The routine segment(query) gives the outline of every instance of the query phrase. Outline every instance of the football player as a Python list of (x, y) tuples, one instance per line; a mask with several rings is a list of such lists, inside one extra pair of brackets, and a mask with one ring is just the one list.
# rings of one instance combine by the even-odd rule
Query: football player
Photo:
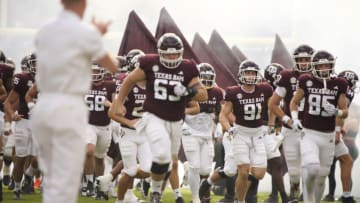
[[(221, 108), (221, 104), (223, 101), (223, 90), (215, 85), (215, 78), (216, 76), (214, 68), (209, 63), (200, 63), (198, 67), (200, 74), (200, 80), (207, 90), (208, 97), (208, 101), (199, 102), (200, 108), (200, 113), (194, 115), (186, 114), (183, 132), (182, 141), (184, 149), (189, 165), (189, 172), (188, 179), (192, 195), (192, 203), (200, 203), (199, 195), (198, 194), (200, 183), (200, 177), (207, 178), (211, 171), (214, 154), (214, 145), (212, 139), (213, 132), (215, 128)], [(201, 201), (205, 203), (205, 198), (210, 200), (210, 197), (206, 197)]]
[[(335, 189), (335, 169), (336, 161), (338, 160), (340, 161), (341, 175), (341, 179), (343, 187), (343, 193), (342, 198), (343, 202), (355, 202), (351, 194), (351, 175), (353, 163), (353, 159), (343, 139), (343, 135), (345, 139), (345, 131), (341, 130), (340, 132), (336, 132), (335, 149), (335, 157), (330, 171), (329, 178), (329, 194), (323, 200), (330, 201), (335, 201), (334, 195)], [(358, 75), (354, 71), (346, 70), (339, 73), (337, 77), (341, 77), (347, 80), (349, 87), (346, 94), (347, 102), (349, 107), (355, 95), (356, 84), (358, 81)], [(337, 126), (339, 126), (343, 129), (344, 122), (341, 118), (337, 118)]]
[(152, 180), (152, 195), (150, 203), (160, 203), (161, 199), (161, 188), (163, 180), (171, 162), (172, 156), (177, 156), (180, 144), (180, 140), (182, 135), (182, 119), (184, 118), (186, 101), (190, 98), (196, 101), (203, 101), (207, 99), (207, 92), (199, 80), (199, 73), (195, 63), (191, 60), (183, 59), (183, 44), (180, 38), (176, 35), (172, 33), (166, 33), (159, 38), (157, 46), (158, 54), (151, 55), (147, 55), (140, 57), (136, 67), (125, 79), (118, 95), (114, 108), (115, 114), (126, 115), (126, 109), (124, 105), (126, 99), (133, 86), (140, 81), (146, 80), (146, 98), (144, 104), (144, 113), (140, 122), (136, 127), (137, 133), (145, 133), (148, 138), (151, 150), (153, 155), (152, 160), (151, 174)]
[[(224, 169), (218, 169), (206, 180), (202, 182), (199, 191), (200, 199), (210, 187), (212, 183), (221, 177), (232, 176), (238, 173), (236, 184), (237, 202), (245, 203), (245, 197), (248, 189), (253, 183), (255, 184), (264, 177), (267, 164), (265, 145), (263, 137), (263, 114), (262, 110), (266, 108), (268, 101), (272, 94), (272, 88), (269, 84), (263, 83), (258, 84), (260, 77), (258, 65), (254, 62), (249, 60), (245, 60), (240, 65), (238, 75), (240, 86), (227, 87), (225, 95), (225, 103), (221, 111), (219, 116), (222, 127), (226, 130), (223, 140), (225, 151), (225, 164)], [(230, 123), (229, 115), (233, 112), (236, 119), (234, 124)]]
[[(341, 130), (341, 126), (335, 126), (337, 116), (342, 119), (347, 117), (348, 112), (346, 99), (347, 83), (345, 79), (338, 77), (333, 77), (335, 67), (335, 59), (332, 54), (323, 50), (315, 52), (311, 59), (312, 70), (313, 74), (307, 74), (301, 75), (298, 79), (298, 87), (290, 103), (291, 119), (289, 117), (287, 123), (295, 129), (302, 132), (300, 144), (303, 186), (303, 198), (305, 203), (312, 202), (320, 202), (324, 189), (326, 176), (329, 174), (334, 155), (335, 147), (335, 132)], [(300, 123), (298, 113), (299, 105), (302, 99), (305, 99), (303, 115), (303, 122)]]
[[(25, 179), (24, 182), (25, 184), (23, 188), (25, 193), (33, 192), (32, 178), (34, 169), (37, 169), (37, 164), (34, 158), (36, 150), (33, 141), (31, 130), (29, 124), (29, 108), (25, 100), (25, 95), (28, 89), (34, 84), (34, 80), (36, 71), (36, 57), (35, 53), (31, 53), (31, 54), (27, 56), (27, 62), (29, 65), (29, 72), (25, 72), (17, 74), (15, 74), (13, 82), (13, 87), (4, 103), (4, 107), (6, 112), (6, 118), (11, 119), (6, 121), (4, 133), (9, 133), (10, 129), (9, 126), (11, 121), (15, 121), (16, 123), (15, 131), (13, 135), (15, 139), (15, 160), (13, 172), (13, 176), (15, 183), (14, 195), (14, 199), (20, 199), (21, 188), (21, 183), (22, 177), (24, 173), (24, 168), (26, 160), (29, 159), (33, 161), (25, 175)], [(18, 108), (14, 110), (14, 106), (18, 106)]]
[(110, 81), (104, 81), (104, 73), (105, 69), (97, 64), (92, 64), (92, 84), (88, 94), (85, 95), (84, 100), (88, 107), (89, 113), (89, 122), (91, 129), (86, 129), (86, 136), (87, 142), (85, 163), (84, 170), (87, 186), (82, 188), (82, 195), (90, 196), (94, 196), (94, 175), (96, 177), (104, 174), (104, 158), (109, 147), (111, 139), (110, 120), (108, 116), (108, 110), (111, 104), (112, 98), (115, 93), (116, 87), (114, 82)]
[[(298, 81), (298, 77), (303, 74), (311, 73), (312, 69), (311, 63), (311, 58), (314, 52), (314, 49), (308, 45), (300, 45), (294, 50), (293, 55), (295, 66), (293, 69), (287, 69), (281, 72), (277, 84), (275, 91), (269, 103), (269, 110), (282, 120), (284, 124), (280, 133), (285, 137), (283, 143), (283, 148), (288, 170), (290, 182), (290, 200), (293, 202), (297, 202), (301, 191), (299, 190), (301, 165), (300, 154), (300, 143), (301, 131), (296, 131), (292, 130), (293, 127), (291, 122), (289, 106), (291, 98), (292, 98), (296, 89), (296, 85)], [(299, 119), (295, 121), (299, 123), (302, 118), (302, 114), (304, 106), (304, 101), (301, 101), (299, 108)], [(282, 100), (284, 103), (284, 111), (279, 107)]]

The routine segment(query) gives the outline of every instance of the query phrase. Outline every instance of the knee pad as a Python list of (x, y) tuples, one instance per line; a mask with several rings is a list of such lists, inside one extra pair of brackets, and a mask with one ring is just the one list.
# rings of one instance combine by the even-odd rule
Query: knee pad
[(310, 164), (305, 166), (305, 170), (307, 170), (307, 174), (310, 176), (318, 176), (320, 171), (320, 165), (318, 164)]
[(137, 173), (137, 167), (135, 166), (133, 167), (132, 167), (124, 169), (124, 172), (131, 177), (134, 177)]
[(168, 171), (168, 170), (170, 163), (163, 164), (159, 164), (154, 162), (152, 164), (151, 171), (152, 173), (160, 175)]

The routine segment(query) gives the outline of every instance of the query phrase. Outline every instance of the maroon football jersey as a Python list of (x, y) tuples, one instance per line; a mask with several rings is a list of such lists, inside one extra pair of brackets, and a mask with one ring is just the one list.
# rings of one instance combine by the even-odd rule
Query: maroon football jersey
[[(300, 76), (299, 72), (295, 70), (289, 70), (287, 69), (280, 72), (280, 78), (277, 84), (278, 87), (282, 87), (286, 89), (286, 94), (284, 98), (283, 97), (284, 105), (284, 113), (289, 116), (291, 115), (290, 112), (290, 102), (292, 98), (295, 93), (298, 81), (298, 77)], [(302, 102), (299, 106), (298, 111), (299, 111), (298, 116), (301, 121), (303, 117), (304, 104)]]
[(215, 112), (217, 106), (221, 105), (221, 104), (224, 100), (224, 90), (219, 87), (214, 87), (212, 88), (207, 90), (208, 96), (208, 100), (201, 102), (199, 102), (200, 110), (200, 112), (213, 113)]
[[(8, 94), (10, 92), (12, 85), (12, 76), (13, 78), (15, 68), (14, 67), (4, 63), (0, 63), (0, 79), (2, 79), (3, 83), (4, 86)], [(0, 103), (0, 111), (3, 111), (3, 103)]]
[(84, 98), (85, 102), (88, 106), (88, 108), (90, 112), (89, 119), (89, 123), (93, 125), (100, 126), (105, 126), (110, 124), (110, 119), (108, 116), (108, 111), (109, 107), (105, 107), (105, 103), (106, 99), (110, 101), (112, 101), (112, 96), (115, 92), (116, 88), (115, 83), (112, 81), (104, 81), (100, 83), (92, 83), (91, 89), (89, 90), (88, 94), (86, 94)]
[(304, 92), (305, 100), (305, 104), (303, 122), (303, 127), (323, 132), (330, 132), (334, 131), (335, 127), (335, 115), (330, 115), (325, 111), (323, 106), (327, 102), (337, 106), (339, 95), (343, 93), (346, 94), (347, 88), (347, 83), (345, 79), (339, 77), (327, 81), (327, 88), (325, 91), (323, 81), (322, 81), (309, 74), (299, 76), (299, 86)]
[(182, 63), (176, 68), (172, 69), (167, 68), (162, 65), (159, 60), (159, 56), (154, 54), (150, 54), (139, 58), (139, 64), (142, 69), (145, 73), (146, 77), (146, 98), (144, 104), (144, 110), (148, 112), (152, 113), (165, 120), (172, 121), (178, 121), (184, 118), (185, 113), (186, 101), (185, 97), (176, 96), (173, 91), (175, 86), (180, 83), (185, 86), (188, 86), (189, 82), (195, 77), (199, 77), (199, 72), (197, 68), (195, 63), (191, 60), (183, 59)]
[[(125, 107), (127, 111), (125, 117), (128, 119), (133, 120), (131, 119), (141, 118), (144, 111), (143, 109), (143, 105), (146, 97), (146, 89), (141, 87), (137, 85), (136, 84), (130, 92), (124, 104)], [(126, 127), (130, 128), (128, 126), (123, 125), (121, 126)]]
[(259, 127), (263, 125), (263, 110), (267, 108), (268, 99), (272, 96), (273, 91), (271, 85), (264, 83), (262, 83), (255, 86), (254, 92), (250, 93), (244, 92), (240, 86), (233, 86), (226, 89), (225, 101), (232, 102), (233, 108), (233, 112), (236, 118), (236, 123), (242, 126), (253, 128)]
[(34, 77), (32, 74), (28, 73), (18, 73), (20, 74), (15, 74), (13, 82), (13, 90), (18, 93), (19, 97), (19, 105), (18, 114), (23, 115), (23, 118), (28, 119), (29, 117), (28, 112), (29, 114), (29, 110), (27, 104), (25, 100), (25, 96), (28, 90), (34, 83)]

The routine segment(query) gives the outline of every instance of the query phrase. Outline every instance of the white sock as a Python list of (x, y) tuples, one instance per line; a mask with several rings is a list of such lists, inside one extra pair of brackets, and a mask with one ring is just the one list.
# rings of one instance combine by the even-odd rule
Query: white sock
[(346, 192), (344, 191), (342, 195), (343, 197), (348, 198), (346, 197), (351, 197), (351, 195), (352, 197), (351, 192)]
[(14, 190), (17, 191), (21, 189), (21, 182), (15, 182), (15, 185)]
[(188, 177), (188, 181), (193, 198), (195, 196), (200, 197), (198, 196), (200, 185), (200, 180), (199, 169), (197, 168), (189, 168)]
[(182, 197), (181, 193), (180, 192), (179, 188), (175, 189), (173, 191), (175, 199), (179, 198), (177, 197)]
[(94, 178), (94, 175), (93, 174), (87, 175), (89, 174), (85, 175), (86, 176), (86, 180), (92, 182), (93, 182)]
[(151, 184), (152, 182), (152, 191), (155, 192), (159, 192), (157, 193), (161, 194), (161, 190), (163, 181), (164, 180), (156, 181), (152, 179)]

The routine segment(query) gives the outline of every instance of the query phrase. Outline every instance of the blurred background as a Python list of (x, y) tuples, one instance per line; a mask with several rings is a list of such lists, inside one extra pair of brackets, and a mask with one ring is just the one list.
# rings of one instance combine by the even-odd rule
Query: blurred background
[[(356, 0), (273, 0), (269, 1), (261, 0), (225, 0), (221, 1), (211, 0), (184, 0), (180, 1), (168, 0), (130, 0), (126, 1), (112, 0), (88, 0), (88, 6), (85, 16), (85, 21), (90, 21), (92, 15), (102, 20), (113, 20), (109, 31), (104, 37), (105, 46), (112, 54), (117, 55), (129, 13), (134, 10), (154, 35), (161, 8), (165, 7), (190, 44), (197, 31), (207, 42), (213, 30), (217, 30), (229, 47), (236, 45), (248, 58), (254, 60), (263, 68), (270, 63), (271, 53), (274, 46), (275, 34), (279, 35), (290, 53), (300, 44), (308, 44), (317, 49), (325, 49), (337, 57), (336, 72), (346, 69), (351, 69), (360, 74), (360, 1)], [(20, 72), (20, 59), (34, 50), (34, 37), (38, 29), (48, 21), (58, 15), (62, 8), (59, 0), (0, 0), (0, 48), (5, 52), (6, 56), (12, 58), (16, 64), (16, 70)], [(353, 174), (354, 182), (352, 191), (356, 196), (360, 196), (360, 172), (360, 161), (355, 161)], [(260, 184), (260, 191), (271, 191), (269, 175)], [(336, 192), (338, 196), (341, 192), (341, 183), (338, 175)], [(360, 98), (356, 94), (354, 103), (359, 104)]]

